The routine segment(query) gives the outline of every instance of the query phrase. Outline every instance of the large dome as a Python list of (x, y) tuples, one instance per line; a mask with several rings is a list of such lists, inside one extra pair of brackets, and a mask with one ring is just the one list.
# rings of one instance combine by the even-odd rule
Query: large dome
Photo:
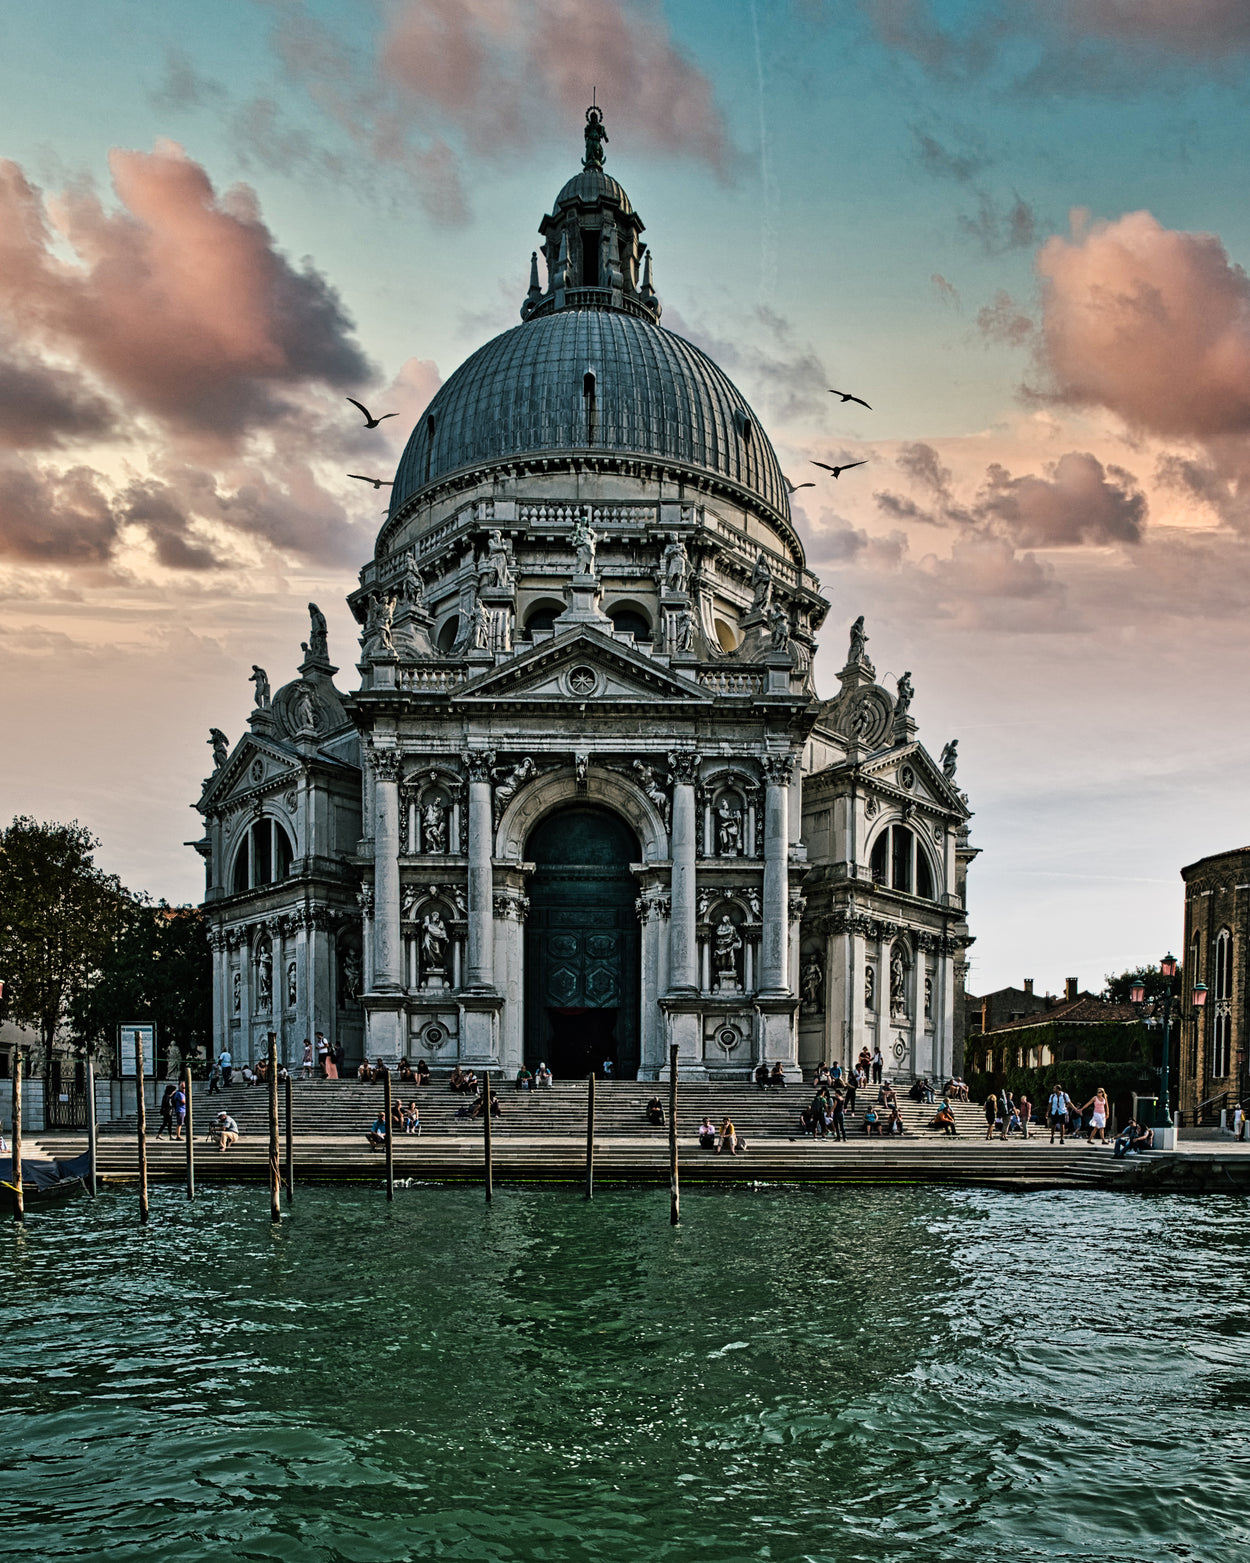
[(490, 341), (460, 366), (438, 392), (410, 438), (397, 468), (392, 493), (392, 517), (424, 488), (457, 473), (531, 456), (635, 455), (662, 460), (722, 479), (746, 492), (789, 521), (788, 494), (774, 450), (739, 390), (703, 352), (669, 330), (625, 310), (572, 307), (534, 318)]

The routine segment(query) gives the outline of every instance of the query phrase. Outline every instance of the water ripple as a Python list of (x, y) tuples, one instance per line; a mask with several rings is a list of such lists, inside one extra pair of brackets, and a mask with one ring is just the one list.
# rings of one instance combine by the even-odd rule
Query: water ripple
[(670, 1230), (663, 1193), (604, 1191), (589, 1208), (569, 1192), (501, 1190), (489, 1211), (476, 1190), (404, 1189), (389, 1208), (375, 1191), (302, 1191), (292, 1216), (271, 1230), (263, 1191), (212, 1189), (192, 1206), (172, 1188), (154, 1190), (152, 1225), (138, 1229), (132, 1193), (111, 1192), (2, 1235), (0, 1260), (9, 1316), (0, 1382), (7, 1437), (0, 1495), (7, 1558), (198, 1563), (198, 1559), (403, 1560), (766, 1559), (787, 1563), (921, 1558), (1223, 1563), (1250, 1547), (1250, 1366), (1244, 1206), (1234, 1198), (1145, 1200), (1098, 1192), (1024, 1196), (942, 1189), (826, 1190), (773, 1188), (685, 1194), (682, 1227)]

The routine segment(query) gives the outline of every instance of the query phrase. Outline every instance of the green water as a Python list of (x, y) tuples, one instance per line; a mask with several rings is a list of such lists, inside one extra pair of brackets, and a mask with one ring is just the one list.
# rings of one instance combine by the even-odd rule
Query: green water
[(500, 1191), (487, 1211), (477, 1189), (402, 1189), (389, 1210), (379, 1192), (301, 1191), (293, 1217), (271, 1230), (263, 1189), (210, 1191), (194, 1205), (161, 1187), (146, 1232), (136, 1226), (134, 1193), (110, 1193), (0, 1234), (4, 1331), (0, 1551), (7, 1560), (400, 1559), (910, 1559), (1233, 1559), (1250, 1547), (1250, 1314), (1246, 1202), (1073, 1193), (1014, 1196), (971, 1191), (759, 1189), (685, 1195), (681, 1229), (669, 1229), (666, 1191), (603, 1191), (589, 1208), (571, 1191)]

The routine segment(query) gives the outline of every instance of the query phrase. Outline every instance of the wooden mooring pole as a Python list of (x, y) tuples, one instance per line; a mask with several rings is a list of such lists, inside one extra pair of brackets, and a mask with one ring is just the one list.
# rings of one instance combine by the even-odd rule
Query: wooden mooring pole
[(275, 1223), (281, 1222), (279, 1130), (277, 1075), (278, 1062), (276, 1033), (270, 1031), (268, 1038), (269, 1152), (270, 1222)]
[(669, 1133), (670, 1191), (670, 1225), (677, 1226), (680, 1220), (679, 1172), (677, 1128), (677, 1112), (678, 1044), (670, 1044)]
[(285, 1082), (285, 1160), (284, 1179), (288, 1208), (293, 1202), (293, 1129), (292, 1082), (289, 1072)]
[(484, 1147), (485, 1199), (488, 1204), (492, 1201), (493, 1193), (492, 1141), (491, 1134), (491, 1092), (489, 1071), (485, 1071), (483, 1081)]
[(12, 1062), (11, 1071), (13, 1084), (12, 1163), (14, 1194), (14, 1220), (18, 1223), (24, 1223), (24, 1197), (22, 1185), (22, 1075), (23, 1061), (20, 1049), (14, 1048), (11, 1057)]
[(394, 1173), (392, 1119), (392, 1084), (390, 1068), (386, 1067), (383, 1073), (383, 1086), (385, 1129), (384, 1139), (385, 1163), (386, 1197), (388, 1202), (393, 1202), (394, 1192)]
[(594, 1162), (594, 1125), (596, 1078), (592, 1070), (588, 1077), (588, 1104), (587, 1111), (586, 1144), (585, 1195), (586, 1200), (593, 1200)]
[(188, 1200), (195, 1200), (193, 1083), (190, 1063), (185, 1063), (183, 1071), (183, 1088), (185, 1097), (186, 1167), (186, 1187)]
[(134, 1033), (136, 1057), (137, 1137), (138, 1167), (140, 1190), (140, 1224), (147, 1224), (149, 1216), (148, 1176), (146, 1145), (146, 1114), (143, 1046), (141, 1033), (137, 1029)]
[(87, 1187), (90, 1195), (94, 1200), (98, 1191), (97, 1156), (97, 1125), (95, 1091), (94, 1045), (88, 1042), (86, 1052), (87, 1129), (88, 1143), (88, 1166)]

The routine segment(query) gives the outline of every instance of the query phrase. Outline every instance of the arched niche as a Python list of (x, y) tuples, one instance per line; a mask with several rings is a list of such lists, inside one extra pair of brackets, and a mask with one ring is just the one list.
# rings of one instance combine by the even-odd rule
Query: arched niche
[(700, 784), (700, 855), (709, 858), (753, 858), (759, 855), (762, 824), (759, 783), (754, 775), (740, 766), (727, 766), (705, 775)]
[(458, 771), (444, 765), (433, 765), (409, 773), (401, 783), (400, 840), (401, 853), (429, 855), (459, 855), (462, 851), (462, 777)]

